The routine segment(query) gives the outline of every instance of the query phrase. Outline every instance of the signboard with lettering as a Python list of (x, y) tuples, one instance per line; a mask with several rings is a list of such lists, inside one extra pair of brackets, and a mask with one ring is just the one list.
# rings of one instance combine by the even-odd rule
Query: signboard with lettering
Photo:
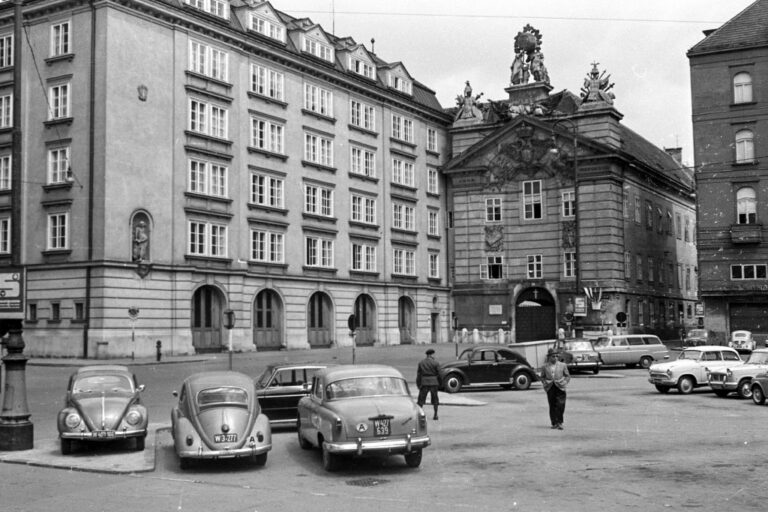
[(0, 274), (0, 318), (7, 319), (23, 319), (25, 311), (24, 294), (24, 270), (21, 268), (5, 268)]
[(704, 314), (704, 308), (703, 303), (696, 303), (695, 306), (695, 315), (698, 316), (703, 316)]
[(502, 315), (503, 312), (502, 305), (489, 305), (489, 315)]
[(587, 316), (587, 301), (585, 297), (578, 296), (574, 298), (574, 310), (573, 315), (583, 317)]

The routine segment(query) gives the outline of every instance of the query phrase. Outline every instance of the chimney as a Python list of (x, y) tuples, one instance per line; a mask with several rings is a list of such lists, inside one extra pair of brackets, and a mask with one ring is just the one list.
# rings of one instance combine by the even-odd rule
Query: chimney
[(673, 148), (664, 148), (664, 151), (676, 161), (678, 165), (682, 166), (682, 147), (675, 147)]

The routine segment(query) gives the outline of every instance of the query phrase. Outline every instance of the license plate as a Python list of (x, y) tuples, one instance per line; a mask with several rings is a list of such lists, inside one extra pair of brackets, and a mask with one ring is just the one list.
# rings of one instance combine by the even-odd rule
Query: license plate
[(100, 438), (114, 438), (115, 436), (115, 432), (113, 431), (94, 431), (93, 433), (93, 437)]
[(377, 436), (389, 436), (391, 433), (390, 423), (390, 419), (374, 419), (374, 434)]
[(214, 442), (217, 443), (228, 443), (237, 442), (237, 434), (215, 434), (214, 437)]

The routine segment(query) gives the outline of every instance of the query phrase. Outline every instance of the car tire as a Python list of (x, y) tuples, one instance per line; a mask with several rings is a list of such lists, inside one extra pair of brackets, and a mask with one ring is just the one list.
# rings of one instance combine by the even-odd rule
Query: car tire
[(670, 390), (671, 388), (668, 386), (656, 385), (655, 388), (656, 386), (657, 391), (663, 394), (667, 394)]
[(460, 391), (463, 385), (462, 378), (456, 374), (448, 374), (443, 380), (443, 386), (446, 392), (451, 393), (456, 393)]
[(751, 387), (751, 379), (744, 379), (739, 382), (738, 388), (738, 396), (743, 399), (747, 399), (751, 398), (752, 394)]
[(725, 390), (717, 389), (719, 390), (714, 390), (715, 395), (721, 398), (724, 398), (728, 396), (729, 395), (729, 391)]
[(405, 461), (408, 466), (412, 468), (416, 468), (420, 466), (422, 459), (422, 449), (416, 449), (404, 455)]
[(135, 437), (135, 451), (144, 451), (145, 447), (145, 439), (147, 438), (143, 437), (145, 436)]
[(255, 466), (261, 467), (265, 466), (267, 462), (267, 458), (268, 454), (267, 453), (263, 453), (261, 454), (253, 455), (252, 457), (252, 461)]
[(329, 451), (326, 447), (325, 442), (323, 442), (322, 447), (322, 457), (323, 465), (324, 469), (328, 472), (332, 472), (337, 471), (340, 465), (339, 462), (339, 456)]
[(522, 371), (514, 375), (513, 376), (513, 381), (516, 389), (521, 390), (526, 390), (530, 388), (532, 379), (530, 375)]
[(649, 367), (653, 364), (653, 360), (654, 359), (649, 356), (645, 356), (640, 359), (640, 360), (639, 364), (641, 368), (646, 369), (651, 368)]
[(73, 447), (74, 441), (70, 439), (61, 439), (60, 441), (61, 451), (62, 455), (67, 455), (72, 453), (73, 451)]
[(752, 386), (752, 399), (755, 404), (759, 405), (763, 405), (765, 402), (765, 395), (762, 388), (757, 385)]
[(686, 376), (681, 378), (678, 382), (677, 387), (679, 393), (684, 394), (689, 394), (694, 390), (695, 384), (691, 377)]

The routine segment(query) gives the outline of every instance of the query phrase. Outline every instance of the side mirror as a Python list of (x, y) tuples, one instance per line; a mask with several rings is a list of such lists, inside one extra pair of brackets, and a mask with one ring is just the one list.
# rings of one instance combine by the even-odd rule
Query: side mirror
[(146, 385), (143, 384), (139, 385), (137, 389), (139, 392), (143, 392), (145, 390), (145, 386)]

